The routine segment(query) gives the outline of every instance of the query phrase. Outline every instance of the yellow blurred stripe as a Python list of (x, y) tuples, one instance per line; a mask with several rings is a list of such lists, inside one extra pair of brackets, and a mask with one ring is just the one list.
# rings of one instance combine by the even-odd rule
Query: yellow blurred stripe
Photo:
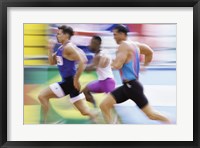
[(31, 48), (33, 47), (29, 48), (31, 47), (25, 47), (24, 50), (24, 56), (32, 56), (41, 55), (45, 55), (46, 56), (48, 51), (47, 50), (46, 48), (35, 47)]
[(47, 41), (45, 36), (24, 36), (24, 46), (46, 46), (47, 45)]
[(24, 108), (24, 124), (38, 124), (40, 123), (41, 105), (25, 105)]
[(48, 24), (24, 24), (24, 34), (35, 34), (33, 35), (38, 34), (46, 34), (46, 30), (48, 26)]
[(24, 65), (28, 66), (29, 65), (48, 65), (48, 61), (46, 60), (24, 60)]
[(63, 118), (78, 119), (88, 119), (88, 117), (81, 115), (81, 114), (73, 105), (69, 100), (70, 99), (69, 96), (64, 97), (59, 99), (51, 99), (50, 102), (52, 109)]

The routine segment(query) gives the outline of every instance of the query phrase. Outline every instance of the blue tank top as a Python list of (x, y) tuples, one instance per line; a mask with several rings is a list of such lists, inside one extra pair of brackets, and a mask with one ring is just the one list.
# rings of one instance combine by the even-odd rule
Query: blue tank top
[(140, 61), (139, 54), (140, 56), (139, 49), (140, 48), (134, 48), (132, 59), (127, 63), (124, 64), (120, 70), (121, 75), (123, 80), (134, 80), (139, 78)]
[(61, 74), (62, 79), (66, 78), (70, 76), (74, 76), (76, 72), (75, 61), (72, 61), (67, 59), (63, 57), (62, 52), (63, 54), (63, 49), (65, 48), (61, 47), (59, 48), (58, 49), (56, 55), (57, 65), (59, 70), (60, 76)]

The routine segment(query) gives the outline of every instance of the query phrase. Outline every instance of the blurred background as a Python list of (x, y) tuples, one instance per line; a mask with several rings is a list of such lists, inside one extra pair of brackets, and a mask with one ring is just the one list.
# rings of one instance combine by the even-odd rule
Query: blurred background
[[(75, 34), (71, 39), (71, 41), (84, 51), (88, 59), (88, 63), (90, 63), (94, 55), (89, 51), (88, 46), (93, 35), (99, 35), (102, 39), (102, 49), (114, 58), (116, 49), (118, 45), (114, 42), (112, 31), (116, 24), (24, 24), (24, 124), (40, 124), (42, 115), (41, 112), (41, 107), (37, 97), (41, 90), (42, 90), (52, 83), (59, 82), (61, 78), (58, 71), (57, 66), (50, 66), (48, 63), (47, 49), (45, 48), (47, 44), (48, 39), (56, 40), (57, 27), (61, 25), (69, 25), (74, 29)], [(136, 41), (148, 44), (154, 51), (154, 55), (153, 60), (146, 70), (140, 72), (140, 80), (144, 87), (145, 93), (151, 105), (157, 110), (171, 118), (174, 124), (176, 123), (176, 24), (125, 24), (129, 30), (128, 36), (130, 40)], [(50, 111), (48, 117), (48, 123), (53, 124), (90, 124), (91, 122), (88, 118), (81, 115), (73, 106), (69, 101), (69, 97), (67, 96), (60, 99), (50, 99)], [(161, 124), (157, 121), (150, 121), (138, 108), (133, 101), (129, 100), (115, 106), (115, 109), (118, 115), (118, 119), (124, 124)], [(91, 81), (98, 79), (95, 71), (92, 72), (84, 72), (81, 76), (80, 82), (82, 88)], [(118, 70), (112, 70), (118, 87), (122, 84)], [(94, 94), (95, 99), (99, 105), (105, 96), (105, 94)], [(88, 104), (92, 109), (93, 107), (89, 102)], [(98, 108), (94, 110), (100, 110)]]

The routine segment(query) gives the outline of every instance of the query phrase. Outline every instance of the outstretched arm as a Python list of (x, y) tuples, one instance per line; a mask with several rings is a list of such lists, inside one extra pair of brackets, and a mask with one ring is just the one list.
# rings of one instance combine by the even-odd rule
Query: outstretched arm
[(107, 67), (110, 62), (110, 58), (107, 56), (103, 54), (104, 55), (96, 55), (93, 59), (92, 63), (90, 64), (86, 67), (86, 71), (96, 70), (97, 67), (103, 68)]
[(48, 49), (48, 60), (50, 65), (55, 65), (57, 63), (56, 60), (56, 55), (57, 54), (53, 53), (53, 48), (54, 48), (56, 43), (54, 42), (56, 41), (50, 40), (49, 40), (46, 48)]
[(137, 43), (137, 45), (140, 49), (140, 54), (144, 54), (145, 56), (144, 66), (146, 66), (152, 61), (153, 55), (153, 51), (148, 45), (141, 43)]
[(113, 69), (121, 69), (123, 65), (126, 61), (128, 54), (128, 48), (129, 48), (126, 44), (122, 44), (118, 49), (117, 54), (116, 52), (116, 57), (113, 61), (111, 65)]
[(85, 71), (91, 71), (96, 70), (96, 68), (99, 62), (100, 57), (96, 55), (96, 57), (95, 55), (91, 63), (92, 64), (88, 64), (85, 69)]
[(96, 66), (92, 63), (90, 64), (88, 64), (85, 69), (86, 72), (88, 72), (96, 70)]
[(76, 89), (80, 90), (80, 86), (79, 79), (86, 66), (86, 63), (87, 61), (84, 55), (83, 54), (82, 52), (81, 54), (79, 50), (78, 52), (78, 50), (71, 47), (72, 46), (68, 46), (64, 48), (63, 56), (66, 58), (71, 59), (69, 60), (77, 61), (78, 65), (76, 73), (74, 77), (74, 85)]

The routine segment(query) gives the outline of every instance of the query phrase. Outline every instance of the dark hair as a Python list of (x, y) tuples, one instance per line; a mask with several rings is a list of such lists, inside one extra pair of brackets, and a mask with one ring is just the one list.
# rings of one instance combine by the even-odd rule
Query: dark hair
[(102, 41), (102, 39), (98, 36), (93, 36), (92, 38), (98, 41), (99, 41), (100, 45)]
[(72, 38), (70, 37), (74, 35), (74, 31), (73, 31), (72, 27), (64, 25), (60, 26), (57, 28), (62, 30), (64, 34), (69, 34), (69, 39)]
[(126, 26), (120, 24), (116, 26), (115, 25), (114, 30), (118, 30), (116, 31), (121, 32), (125, 34), (126, 36), (128, 32), (129, 32)]

